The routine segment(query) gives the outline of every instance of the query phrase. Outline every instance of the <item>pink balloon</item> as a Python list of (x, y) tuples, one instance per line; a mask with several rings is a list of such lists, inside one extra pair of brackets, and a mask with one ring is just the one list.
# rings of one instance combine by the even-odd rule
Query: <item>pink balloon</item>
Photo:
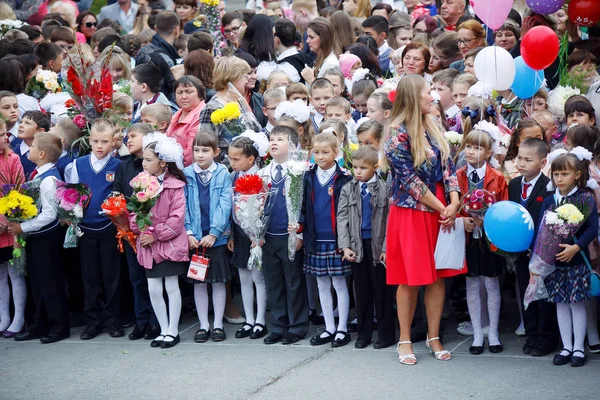
[(485, 23), (485, 25), (493, 30), (499, 29), (505, 22), (513, 6), (514, 0), (472, 0), (473, 6), (477, 16)]

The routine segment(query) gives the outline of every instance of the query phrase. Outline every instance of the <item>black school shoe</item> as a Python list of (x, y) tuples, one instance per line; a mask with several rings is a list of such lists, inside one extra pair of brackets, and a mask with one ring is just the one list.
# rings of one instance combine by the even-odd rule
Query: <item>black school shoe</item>
[(528, 337), (524, 346), (522, 350), (523, 354), (530, 355), (532, 352), (536, 347), (537, 341), (532, 337)]
[(282, 341), (283, 337), (284, 336), (279, 333), (273, 332), (263, 340), (264, 344), (269, 345), (278, 343)]
[(179, 334), (175, 337), (171, 335), (165, 335), (165, 339), (167, 337), (174, 339), (171, 341), (165, 341), (163, 340), (160, 347), (163, 349), (168, 348), (174, 347), (176, 345), (180, 342), (180, 338)]
[(281, 342), (284, 345), (290, 345), (295, 343), (301, 340), (303, 338), (295, 333), (289, 332), (282, 337)]
[[(571, 359), (571, 366), (574, 367), (580, 367), (585, 365), (587, 360), (587, 357), (583, 351), (579, 350), (575, 350), (572, 354)], [(582, 355), (583, 356), (576, 355), (574, 355), (578, 353)]]
[(250, 339), (259, 339), (264, 337), (268, 332), (268, 330), (266, 326), (262, 324), (258, 323), (256, 323), (251, 331), (250, 335)]
[(503, 352), (503, 346), (501, 342), (497, 345), (490, 345), (488, 341), (488, 344), (490, 353), (498, 354), (499, 353)]
[(202, 343), (207, 342), (210, 336), (210, 330), (200, 329), (195, 333), (194, 340), (194, 342), (198, 343)]
[(553, 361), (553, 365), (561, 366), (562, 365), (566, 365), (570, 361), (572, 356), (572, 352), (566, 349), (564, 349), (560, 351), (567, 351), (569, 355), (562, 355), (559, 353), (554, 356)]
[(156, 338), (160, 335), (161, 331), (160, 326), (157, 324), (149, 324), (146, 329), (144, 333), (144, 339), (147, 340), (152, 340)]
[(321, 337), (319, 333), (313, 336), (310, 340), (310, 344), (314, 346), (321, 345), (332, 342), (335, 335), (330, 332), (325, 330), (323, 333), (325, 333), (329, 335), (325, 337)]
[(108, 331), (110, 336), (114, 338), (121, 337), (123, 337), (125, 333), (124, 332), (123, 326), (115, 324), (108, 326)]
[(66, 332), (68, 333), (58, 334), (50, 334), (41, 338), (39, 343), (45, 344), (49, 344), (57, 342), (66, 339), (70, 337), (70, 333)]
[(147, 325), (148, 324), (143, 324), (139, 325), (137, 323), (134, 329), (128, 336), (129, 340), (138, 340), (143, 338)]
[(222, 328), (214, 328), (212, 332), (212, 341), (215, 342), (220, 342), (226, 340), (226, 334)]
[(90, 340), (94, 338), (99, 335), (102, 331), (102, 328), (99, 326), (87, 326), (81, 334), (80, 337), (81, 340)]
[(242, 327), (237, 330), (235, 334), (235, 338), (242, 339), (240, 338), (245, 338), (251, 336), (253, 327), (251, 324), (245, 323), (244, 323)]
[(342, 334), (343, 335), (341, 339), (334, 339), (332, 343), (332, 347), (335, 348), (341, 347), (347, 345), (351, 340), (351, 336), (348, 332), (342, 331), (337, 331), (334, 333), (334, 337), (338, 335), (338, 334)]

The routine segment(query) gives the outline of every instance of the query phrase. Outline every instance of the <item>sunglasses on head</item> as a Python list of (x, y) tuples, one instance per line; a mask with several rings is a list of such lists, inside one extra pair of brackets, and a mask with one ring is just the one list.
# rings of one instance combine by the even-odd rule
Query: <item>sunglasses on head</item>
[(96, 27), (97, 26), (97, 22), (86, 22), (85, 25), (88, 28)]

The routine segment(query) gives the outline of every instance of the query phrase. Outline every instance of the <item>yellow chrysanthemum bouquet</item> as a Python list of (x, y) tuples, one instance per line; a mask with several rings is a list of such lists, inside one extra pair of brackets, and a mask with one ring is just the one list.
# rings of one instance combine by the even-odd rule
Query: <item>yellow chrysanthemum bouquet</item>
[(219, 137), (223, 137), (229, 141), (234, 137), (238, 136), (246, 130), (242, 119), (242, 115), (240, 105), (236, 102), (230, 102), (221, 108), (214, 111), (211, 115), (211, 121), (219, 130)]
[[(38, 215), (38, 210), (37, 203), (39, 200), (39, 180), (35, 180), (30, 182), (24, 182), (22, 178), (18, 178), (0, 175), (0, 214), (4, 216), (9, 222), (16, 222), (20, 223), (28, 221), (34, 218)], [(22, 275), (26, 275), (26, 264), (25, 253), (23, 249), (25, 246), (25, 239), (23, 234), (15, 236), (13, 253), (12, 254), (13, 258), (10, 262), (15, 268), (18, 273)]]

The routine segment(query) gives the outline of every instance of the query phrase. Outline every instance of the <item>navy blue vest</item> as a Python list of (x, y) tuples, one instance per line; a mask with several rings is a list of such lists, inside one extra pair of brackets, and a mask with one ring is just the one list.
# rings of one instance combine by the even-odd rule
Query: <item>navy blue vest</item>
[(332, 210), (333, 188), (335, 172), (326, 183), (322, 186), (315, 173), (313, 176), (313, 207), (315, 218), (316, 241), (320, 241), (335, 242), (335, 237), (332, 225)]
[[(372, 207), (371, 203), (372, 195), (368, 191), (364, 197), (361, 192), (362, 213), (361, 228), (361, 233), (362, 239), (372, 239)], [(362, 186), (362, 182), (360, 185)]]
[(279, 235), (279, 236), (288, 234), (288, 219), (285, 195), (285, 183), (286, 179), (284, 174), (282, 179), (277, 183), (273, 178), (271, 181), (272, 189), (277, 189), (277, 193), (273, 200), (274, 202), (272, 209), (268, 227), (267, 228), (267, 234), (272, 235)]
[(101, 209), (101, 205), (111, 192), (113, 188), (113, 184), (116, 172), (121, 161), (111, 157), (102, 169), (97, 172), (92, 168), (91, 161), (91, 156), (89, 155), (76, 159), (75, 161), (80, 183), (84, 183), (88, 185), (92, 193), (91, 199), (80, 226), (83, 231), (87, 230), (96, 231), (104, 229), (112, 223), (107, 217), (100, 213)]
[(64, 173), (66, 166), (72, 162), (73, 161), (73, 157), (68, 154), (64, 155), (66, 156), (62, 156), (56, 161), (55, 165), (60, 174), (62, 178), (60, 179), (64, 180)]
[(210, 230), (210, 180), (203, 184), (198, 173), (196, 175), (196, 182), (198, 186), (199, 200), (201, 215), (201, 221), (202, 235), (203, 237), (209, 234)]
[[(36, 164), (29, 160), (28, 157), (28, 151), (25, 155), (21, 154), (21, 150), (20, 145), (15, 148), (14, 149), (15, 153), (19, 155), (21, 163), (23, 167), (25, 179), (29, 179), (29, 178), (31, 174), (36, 168)], [(61, 179), (59, 175), (58, 179)]]
[[(30, 232), (29, 235), (32, 236), (42, 235), (47, 233), (53, 231), (59, 227), (59, 223), (58, 218), (54, 220), (45, 226), (34, 232)], [(54, 166), (44, 173), (37, 175), (35, 179), (39, 179), (41, 181), (47, 177), (52, 176), (61, 181), (61, 178), (59, 172)], [(41, 214), (41, 203), (39, 210)]]

